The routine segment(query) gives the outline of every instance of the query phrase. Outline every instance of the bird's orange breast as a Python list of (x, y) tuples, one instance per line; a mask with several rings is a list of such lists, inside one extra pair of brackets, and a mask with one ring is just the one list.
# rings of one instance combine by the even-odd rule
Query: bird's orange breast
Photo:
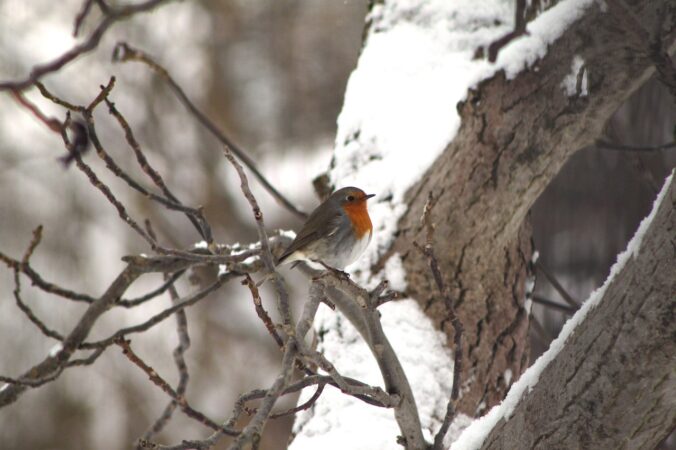
[(372, 223), (366, 205), (366, 200), (358, 203), (345, 205), (343, 208), (346, 214), (349, 218), (351, 222), (357, 239), (361, 239), (366, 233), (370, 233), (372, 230)]

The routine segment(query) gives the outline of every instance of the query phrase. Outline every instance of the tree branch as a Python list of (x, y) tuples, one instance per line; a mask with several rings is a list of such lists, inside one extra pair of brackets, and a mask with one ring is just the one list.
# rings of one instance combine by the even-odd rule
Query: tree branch
[[(671, 432), (676, 421), (676, 409), (673, 402), (676, 385), (673, 368), (673, 356), (676, 352), (674, 309), (674, 226), (676, 222), (676, 179), (673, 170), (648, 221), (644, 221), (604, 284), (582, 307), (564, 328), (563, 334), (543, 357), (541, 364), (536, 363), (537, 376), (523, 376), (532, 382), (520, 386), (519, 391), (508, 395), (507, 403), (515, 405), (513, 411), (495, 425), (483, 445), (483, 449), (519, 448), (654, 448)], [(631, 413), (627, 414), (627, 405), (631, 405)]]
[[(29, 87), (44, 76), (57, 71), (84, 54), (91, 51), (97, 47), (101, 39), (108, 29), (117, 22), (127, 19), (137, 14), (150, 11), (164, 3), (168, 3), (171, 0), (149, 0), (142, 3), (102, 9), (103, 17), (94, 30), (84, 42), (73, 47), (55, 59), (47, 63), (34, 66), (29, 76), (24, 79), (11, 81), (0, 82), (0, 91), (5, 90), (20, 91)], [(86, 13), (80, 13), (84, 16)]]
[(268, 192), (284, 207), (300, 219), (307, 219), (307, 214), (302, 211), (277, 190), (263, 175), (258, 169), (255, 163), (247, 154), (231, 140), (201, 111), (192, 103), (183, 90), (170, 75), (167, 70), (142, 51), (133, 48), (126, 43), (122, 42), (117, 44), (113, 52), (113, 62), (122, 62), (135, 61), (143, 63), (149, 67), (166, 82), (182, 104), (192, 114), (195, 119), (218, 139), (222, 145), (231, 150), (247, 167), (254, 175)]
[[(63, 341), (61, 350), (54, 355), (49, 355), (41, 362), (34, 366), (19, 377), (19, 380), (29, 382), (60, 374), (75, 351), (81, 346), (99, 317), (112, 306), (115, 301), (120, 298), (126, 290), (142, 273), (134, 267), (128, 264), (102, 296), (89, 305), (87, 309), (75, 326)], [(16, 401), (25, 391), (27, 385), (11, 384), (0, 390), (0, 408)]]

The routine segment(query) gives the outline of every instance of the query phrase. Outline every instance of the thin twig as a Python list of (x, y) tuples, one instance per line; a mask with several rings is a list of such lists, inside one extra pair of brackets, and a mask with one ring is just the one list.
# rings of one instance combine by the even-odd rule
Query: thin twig
[(540, 259), (534, 263), (535, 268), (540, 271), (554, 288), (567, 303), (576, 310), (579, 309), (580, 305), (567, 291), (544, 265)]
[(298, 350), (298, 342), (291, 332), (293, 323), (288, 294), (284, 280), (276, 271), (273, 257), (268, 240), (262, 212), (255, 197), (250, 189), (246, 175), (242, 167), (234, 157), (226, 144), (224, 148), (224, 154), (239, 174), (241, 190), (251, 207), (256, 224), (259, 239), (261, 243), (261, 252), (260, 256), (266, 271), (269, 275), (277, 296), (277, 306), (283, 322), (283, 326), (287, 334), (284, 340), (284, 354), (281, 372), (271, 387), (267, 392), (256, 414), (249, 424), (245, 427), (241, 434), (229, 448), (238, 450), (251, 441), (255, 447), (260, 439), (261, 430), (271, 414), (272, 409), (278, 398), (289, 383)]
[(154, 290), (147, 293), (139, 297), (128, 299), (122, 299), (115, 304), (120, 307), (131, 308), (142, 304), (159, 296), (172, 289), (175, 283), (185, 272), (185, 270), (179, 270), (169, 276), (165, 277), (163, 284)]
[(28, 305), (25, 304), (22, 299), (20, 293), (21, 289), (19, 272), (15, 270), (14, 275), (15, 288), (13, 293), (16, 303), (19, 308), (36, 327), (46, 336), (55, 339), (62, 342), (65, 337), (56, 331), (51, 329), (38, 318)]
[(51, 93), (44, 85), (42, 82), (36, 81), (34, 84), (38, 89), (43, 97), (51, 101), (56, 104), (74, 112), (82, 113), (86, 108), (82, 106), (75, 105), (60, 98)]
[(271, 318), (265, 309), (264, 309), (258, 288), (249, 274), (245, 274), (242, 284), (248, 287), (252, 295), (253, 300), (256, 312), (258, 316), (263, 322), (266, 328), (277, 344), (280, 348), (283, 347), (283, 341), (276, 329), (276, 328)]
[(375, 308), (376, 304), (371, 304), (372, 295), (347, 277), (342, 276), (334, 271), (327, 271), (321, 274), (306, 267), (303, 269), (310, 274), (315, 280), (324, 284), (326, 294), (332, 302), (357, 330), (368, 345), (379, 366), (385, 386), (386, 393), (396, 393), (400, 399), (399, 403), (394, 406), (394, 415), (403, 437), (401, 441), (409, 448), (424, 449), (426, 445), (422, 432), (418, 411), (409, 382), (396, 354), (383, 330), (380, 320), (380, 314)]
[(258, 235), (261, 245), (261, 258), (268, 274), (277, 294), (278, 300), (277, 305), (285, 328), (290, 328), (292, 325), (291, 313), (288, 295), (283, 279), (277, 272), (275, 267), (274, 258), (270, 248), (262, 212), (255, 197), (250, 189), (246, 175), (242, 167), (232, 154), (227, 146), (224, 149), (224, 154), (236, 170), (240, 178), (240, 187), (245, 197), (250, 204), (257, 227)]
[(7, 265), (10, 268), (21, 272), (31, 280), (32, 285), (36, 286), (43, 291), (49, 293), (71, 300), (88, 303), (92, 303), (95, 299), (91, 296), (66, 289), (46, 281), (32, 268), (28, 262), (23, 263), (0, 252), (0, 261)]
[(197, 209), (184, 206), (182, 202), (177, 198), (167, 186), (159, 172), (151, 166), (136, 139), (130, 126), (124, 117), (110, 100), (106, 98), (105, 100), (110, 113), (118, 122), (125, 134), (126, 141), (132, 149), (139, 165), (143, 171), (164, 194), (167, 201), (171, 204), (165, 205), (170, 208), (184, 212), (186, 216), (201, 236), (207, 243), (209, 249), (213, 244), (213, 238), (211, 229), (204, 217), (200, 208)]
[(236, 436), (240, 433), (234, 429), (221, 426), (202, 413), (196, 410), (190, 406), (184, 396), (180, 395), (151, 367), (144, 362), (131, 348), (130, 341), (123, 338), (115, 339), (115, 344), (121, 347), (124, 355), (133, 363), (138, 367), (145, 372), (151, 381), (174, 400), (185, 414), (213, 430), (217, 430), (231, 436)]
[[(189, 379), (189, 374), (184, 355), (190, 346), (187, 317), (185, 310), (180, 310), (175, 315), (176, 319), (177, 333), (179, 342), (173, 353), (173, 357), (179, 374), (179, 380), (175, 391), (178, 397), (184, 397), (186, 392)], [(167, 425), (178, 405), (178, 401), (172, 400), (167, 405), (161, 414), (142, 436), (139, 440), (140, 442), (149, 440), (163, 429)], [(180, 298), (174, 284), (173, 276), (166, 273), (164, 275), (165, 283), (168, 287), (172, 304), (180, 303)], [(149, 220), (146, 220), (146, 229), (153, 239), (157, 240), (157, 237), (153, 229)]]
[(34, 66), (29, 75), (24, 79), (0, 82), (0, 91), (5, 90), (20, 91), (29, 87), (45, 75), (57, 71), (82, 55), (95, 49), (103, 36), (110, 27), (116, 23), (137, 14), (150, 11), (163, 3), (167, 3), (171, 0), (150, 0), (142, 3), (132, 4), (116, 7), (110, 7), (103, 11), (104, 16), (94, 30), (85, 41), (73, 47), (62, 54), (58, 57), (47, 63)]
[(565, 313), (565, 314), (570, 315), (574, 314), (578, 310), (573, 308), (539, 296), (532, 296), (531, 300), (535, 303), (542, 305), (546, 307), (555, 309)]
[(25, 97), (20, 91), (12, 91), (12, 95), (18, 103), (30, 112), (39, 120), (45, 124), (49, 129), (58, 133), (61, 132), (62, 127), (62, 123), (58, 119), (47, 117), (38, 107), (28, 100)]
[(447, 404), (447, 410), (441, 426), (434, 438), (433, 449), (442, 450), (443, 446), (443, 441), (455, 415), (455, 403), (459, 397), (460, 378), (462, 372), (463, 354), (462, 343), (463, 327), (455, 311), (454, 303), (447, 287), (444, 282), (434, 250), (434, 234), (435, 228), (431, 216), (432, 211), (441, 194), (435, 198), (430, 190), (420, 222), (426, 227), (426, 242), (424, 246), (414, 243), (420, 252), (426, 257), (436, 285), (444, 301), (448, 317), (454, 329), (454, 365), (451, 395)]
[[(39, 319), (28, 305), (23, 302), (21, 295), (20, 270), (15, 267), (14, 272), (14, 276), (15, 288), (13, 292), (17, 305), (19, 308), (38, 329), (46, 336), (60, 341), (64, 341), (64, 337), (59, 333), (49, 328)], [(38, 226), (33, 232), (33, 237), (29, 245), (22, 258), (21, 265), (27, 265), (31, 256), (39, 243), (40, 243), (42, 235), (42, 226)]]
[(80, 29), (84, 21), (88, 15), (95, 0), (85, 0), (80, 11), (77, 15), (75, 20), (73, 32), (73, 37), (77, 37)]
[(499, 51), (513, 40), (527, 33), (526, 27), (527, 23), (526, 16), (526, 0), (516, 0), (515, 17), (515, 25), (514, 30), (508, 33), (489, 45), (488, 51), (488, 58), (489, 62), (494, 63), (497, 59)]
[(288, 415), (294, 414), (301, 411), (309, 409), (313, 405), (314, 405), (321, 395), (326, 384), (322, 383), (317, 385), (317, 388), (314, 394), (305, 402), (293, 408), (291, 408), (283, 412), (277, 413), (270, 416), (271, 419), (274, 419)]
[(258, 410), (253, 418), (233, 443), (229, 447), (230, 450), (237, 450), (252, 442), (256, 445), (260, 439), (260, 435), (263, 427), (270, 415), (273, 407), (279, 397), (288, 385), (293, 372), (294, 362), (298, 349), (298, 341), (292, 336), (287, 336), (284, 355), (282, 362), (282, 368), (280, 373), (273, 384), (268, 390)]
[(389, 394), (383, 391), (380, 387), (363, 385), (351, 385), (344, 376), (339, 373), (333, 364), (321, 353), (310, 349), (303, 343), (299, 341), (298, 344), (300, 348), (302, 356), (316, 363), (321, 369), (325, 371), (338, 386), (342, 392), (347, 393), (354, 396), (359, 395), (371, 397), (387, 407), (392, 408), (398, 405), (401, 400), (400, 396), (396, 394)]
[[(258, 412), (258, 408), (247, 408), (246, 403), (253, 400), (265, 398), (269, 390), (261, 389), (255, 389), (239, 396), (233, 407), (233, 411), (229, 420), (223, 425), (226, 427), (233, 427), (241, 415), (245, 412), (249, 412), (255, 414)], [(183, 441), (181, 444), (168, 446), (145, 442), (141, 442), (143, 448), (149, 448), (148, 444), (155, 448), (170, 449), (174, 450), (201, 449), (211, 448), (223, 434), (216, 432), (204, 440)], [(305, 388), (314, 386), (329, 385), (338, 388), (334, 381), (329, 376), (313, 374), (306, 377), (300, 380), (290, 384), (282, 391), (282, 395), (286, 395), (300, 391)], [(381, 407), (385, 406), (368, 397), (359, 395), (355, 397), (370, 405)], [(366, 384), (350, 378), (345, 377), (348, 383), (358, 386), (367, 386)]]
[(177, 312), (196, 303), (218, 289), (229, 280), (234, 278), (235, 274), (226, 274), (220, 276), (214, 283), (174, 304), (170, 307), (155, 315), (140, 324), (120, 329), (107, 338), (92, 342), (83, 342), (78, 346), (82, 349), (94, 349), (111, 345), (118, 339), (133, 334), (145, 331), (153, 327)]
[(201, 124), (217, 138), (222, 144), (230, 149), (247, 167), (254, 175), (268, 192), (282, 205), (300, 219), (306, 219), (308, 214), (301, 210), (276, 189), (263, 175), (258, 169), (254, 161), (248, 156), (246, 152), (235, 144), (202, 112), (191, 101), (165, 68), (160, 65), (145, 53), (132, 47), (126, 43), (121, 42), (116, 45), (113, 54), (113, 61), (120, 62), (135, 61), (144, 63), (149, 67), (167, 83), (180, 101), (197, 120)]
[[(24, 373), (19, 379), (25, 381), (35, 381), (52, 376), (57, 377), (67, 365), (71, 357), (85, 339), (100, 316), (109, 309), (112, 305), (141, 274), (138, 270), (127, 264), (124, 270), (120, 273), (100, 298), (90, 304), (75, 326), (63, 341), (61, 350), (54, 356), (50, 355)], [(27, 386), (11, 384), (0, 391), (0, 408), (17, 400), (26, 390)]]

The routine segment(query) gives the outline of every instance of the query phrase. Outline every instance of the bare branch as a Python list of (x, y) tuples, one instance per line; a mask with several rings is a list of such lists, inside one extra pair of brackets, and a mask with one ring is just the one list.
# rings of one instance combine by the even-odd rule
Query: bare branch
[(317, 385), (317, 389), (313, 395), (305, 402), (293, 408), (291, 408), (286, 411), (280, 413), (272, 414), (269, 418), (273, 419), (297, 413), (298, 412), (309, 409), (318, 400), (322, 393), (326, 383), (322, 383)]
[(570, 315), (574, 314), (577, 309), (573, 308), (545, 298), (538, 296), (532, 296), (531, 300), (535, 303), (542, 305), (546, 307), (555, 309), (565, 313), (566, 314)]
[(197, 120), (201, 124), (217, 138), (223, 145), (231, 150), (247, 167), (254, 175), (268, 192), (284, 207), (300, 219), (307, 219), (307, 214), (302, 211), (277, 190), (262, 174), (258, 169), (254, 161), (239, 147), (233, 142), (202, 112), (192, 103), (183, 90), (174, 80), (167, 70), (142, 51), (135, 49), (126, 43), (120, 41), (115, 48), (113, 54), (113, 61), (120, 62), (136, 61), (144, 63), (149, 67), (168, 84), (179, 100)]
[(204, 217), (201, 208), (196, 209), (184, 206), (182, 202), (175, 196), (167, 186), (162, 177), (150, 164), (145, 156), (128, 123), (124, 117), (117, 109), (114, 103), (106, 98), (105, 100), (111, 114), (118, 122), (125, 134), (125, 138), (135, 154), (137, 162), (143, 171), (164, 194), (166, 199), (159, 197), (161, 203), (167, 202), (166, 206), (172, 209), (182, 211), (207, 243), (210, 249), (213, 244), (213, 238), (211, 229)]
[(51, 130), (55, 132), (60, 133), (62, 129), (62, 123), (57, 119), (48, 117), (40, 111), (40, 109), (31, 102), (25, 98), (23, 94), (19, 91), (12, 91), (12, 95), (18, 103), (34, 115), (38, 120), (42, 122)]
[(248, 181), (243, 169), (226, 146), (223, 151), (226, 157), (235, 168), (240, 178), (241, 182), (240, 186), (243, 193), (250, 205), (256, 222), (259, 239), (261, 243), (261, 259), (273, 285), (277, 294), (279, 311), (285, 326), (289, 330), (292, 326), (292, 322), (288, 294), (282, 278), (276, 271), (273, 256), (270, 249), (262, 213), (255, 198), (248, 185)]
[(29, 76), (24, 79), (18, 80), (0, 82), (0, 91), (5, 90), (20, 91), (29, 87), (45, 75), (51, 73), (55, 72), (76, 59), (80, 56), (96, 48), (103, 36), (110, 27), (116, 23), (137, 14), (150, 11), (163, 3), (167, 3), (171, 0), (149, 0), (145, 2), (103, 9), (104, 15), (95, 29), (85, 41), (73, 47), (55, 59), (47, 63), (34, 66)]
[(75, 20), (73, 32), (73, 37), (77, 37), (80, 29), (84, 21), (88, 15), (95, 0), (85, 0), (80, 11), (77, 15)]
[(90, 342), (83, 342), (78, 347), (82, 349), (94, 349), (111, 345), (118, 339), (133, 334), (142, 332), (147, 330), (158, 324), (175, 313), (183, 309), (196, 303), (218, 289), (229, 280), (235, 277), (235, 274), (225, 274), (218, 277), (214, 283), (176, 303), (172, 306), (153, 316), (141, 324), (120, 329), (109, 337), (98, 341)]
[(454, 303), (446, 286), (439, 268), (439, 264), (434, 252), (434, 225), (430, 214), (441, 194), (435, 198), (430, 190), (420, 222), (426, 227), (426, 244), (422, 248), (416, 241), (414, 244), (422, 254), (426, 256), (436, 285), (444, 301), (448, 317), (454, 329), (454, 365), (453, 380), (451, 396), (448, 402), (445, 416), (441, 426), (434, 438), (434, 450), (442, 450), (444, 438), (450, 426), (455, 414), (455, 403), (459, 396), (459, 390), (463, 359), (462, 344), (463, 327), (455, 311)]
[(488, 49), (488, 58), (489, 62), (494, 63), (497, 59), (499, 51), (513, 40), (527, 33), (526, 27), (527, 23), (526, 16), (526, 0), (516, 0), (515, 17), (515, 25), (514, 30), (508, 33), (491, 44)]
[(51, 101), (56, 104), (65, 108), (70, 111), (80, 113), (84, 112), (85, 108), (81, 106), (75, 105), (60, 98), (51, 93), (44, 85), (42, 82), (36, 81), (34, 84), (38, 89), (43, 97)]
[[(39, 380), (52, 376), (57, 377), (67, 364), (71, 356), (80, 346), (87, 336), (99, 317), (112, 306), (112, 305), (141, 274), (137, 269), (128, 265), (117, 277), (102, 296), (89, 305), (87, 309), (75, 326), (63, 341), (61, 350), (55, 356), (49, 355), (44, 360), (25, 372), (19, 379), (27, 382)], [(13, 403), (25, 392), (27, 386), (11, 384), (0, 391), (0, 407)]]
[[(179, 380), (176, 389), (176, 393), (178, 397), (184, 397), (186, 392), (189, 379), (189, 374), (184, 355), (189, 348), (191, 343), (189, 339), (187, 318), (185, 310), (180, 310), (175, 314), (179, 342), (173, 353), (173, 357), (179, 374)], [(153, 424), (148, 429), (138, 441), (147, 441), (162, 430), (167, 425), (173, 414), (178, 404), (177, 401), (172, 400)], [(166, 272), (164, 275), (165, 283), (168, 287), (171, 299), (173, 305), (181, 301), (172, 279)], [(149, 220), (146, 220), (146, 228), (149, 234), (155, 239), (157, 238)]]
[(127, 308), (131, 308), (142, 304), (159, 296), (168, 291), (172, 291), (174, 284), (185, 272), (185, 270), (180, 270), (166, 277), (164, 283), (156, 289), (141, 296), (131, 299), (122, 299), (116, 303), (116, 306), (121, 306)]
[(9, 267), (22, 273), (30, 279), (32, 284), (45, 292), (53, 294), (68, 299), (88, 303), (92, 303), (95, 299), (89, 295), (68, 290), (46, 281), (30, 266), (28, 262), (23, 263), (0, 252), (0, 260)]
[(283, 347), (283, 343), (282, 339), (277, 331), (273, 322), (266, 310), (263, 307), (262, 302), (258, 288), (255, 283), (249, 275), (246, 273), (242, 284), (248, 287), (252, 295), (253, 300), (256, 312), (258, 316), (263, 322), (266, 328), (279, 347)]
[(358, 395), (371, 397), (386, 407), (395, 407), (400, 403), (401, 399), (399, 395), (395, 394), (389, 394), (385, 392), (380, 388), (376, 386), (358, 385), (353, 385), (347, 381), (347, 379), (340, 374), (332, 363), (321, 353), (309, 349), (304, 343), (298, 342), (302, 356), (309, 359), (314, 362), (323, 370), (328, 373), (331, 378), (337, 385), (343, 393), (347, 393), (354, 396)]
[[(393, 349), (382, 328), (379, 312), (374, 308), (378, 305), (372, 303), (372, 294), (345, 277), (334, 271), (327, 271), (322, 275), (304, 266), (304, 270), (312, 275), (316, 281), (323, 283), (326, 294), (357, 330), (368, 345), (381, 370), (386, 390), (389, 394), (396, 393), (401, 400), (394, 407), (395, 416), (407, 448), (416, 449), (423, 449), (427, 447), (423, 437), (417, 408), (408, 379)], [(379, 287), (373, 292), (378, 294)]]
[(231, 445), (229, 449), (233, 450), (242, 448), (251, 441), (255, 447), (260, 439), (260, 435), (263, 427), (270, 415), (273, 407), (277, 400), (289, 383), (293, 370), (295, 357), (298, 351), (298, 343), (294, 336), (287, 336), (281, 372), (273, 384), (268, 390), (255, 416)]
[(543, 264), (540, 260), (539, 260), (534, 263), (535, 268), (539, 270), (545, 277), (549, 281), (552, 286), (569, 305), (576, 310), (579, 309), (579, 303), (574, 299)]
[(147, 374), (150, 380), (172, 398), (179, 406), (185, 414), (210, 428), (231, 436), (235, 436), (239, 434), (237, 430), (227, 427), (220, 426), (202, 413), (191, 407), (183, 395), (179, 395), (158, 373), (144, 362), (131, 348), (130, 341), (123, 338), (117, 338), (114, 343), (122, 348), (124, 355), (133, 363)]
[(51, 329), (40, 320), (31, 309), (29, 306), (24, 303), (21, 297), (20, 292), (21, 289), (19, 276), (19, 272), (15, 271), (14, 279), (15, 283), (15, 288), (13, 292), (17, 305), (19, 308), (28, 318), (45, 336), (61, 341), (65, 338), (62, 335), (56, 331)]

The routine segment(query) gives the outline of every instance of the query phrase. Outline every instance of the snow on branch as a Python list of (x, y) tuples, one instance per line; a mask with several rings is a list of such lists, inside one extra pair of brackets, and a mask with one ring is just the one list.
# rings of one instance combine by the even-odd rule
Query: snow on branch
[[(503, 402), (493, 408), (485, 415), (475, 421), (463, 431), (459, 438), (452, 443), (451, 450), (472, 450), (481, 448), (484, 443), (497, 424), (503, 421), (509, 421), (515, 410), (529, 393), (536, 387), (544, 370), (557, 358), (572, 337), (583, 324), (590, 312), (599, 307), (604, 302), (612, 302), (616, 299), (605, 295), (609, 288), (618, 278), (629, 261), (638, 257), (641, 252), (643, 241), (659, 210), (674, 209), (668, 202), (673, 202), (673, 198), (669, 199), (668, 192), (674, 190), (672, 173), (665, 181), (662, 189), (654, 202), (653, 207), (649, 215), (643, 219), (633, 237), (629, 242), (625, 251), (619, 254), (605, 282), (588, 297), (577, 312), (566, 322), (558, 336), (550, 345), (549, 349), (543, 354), (523, 373), (518, 381), (514, 383)], [(554, 404), (548, 406), (554, 409)]]

